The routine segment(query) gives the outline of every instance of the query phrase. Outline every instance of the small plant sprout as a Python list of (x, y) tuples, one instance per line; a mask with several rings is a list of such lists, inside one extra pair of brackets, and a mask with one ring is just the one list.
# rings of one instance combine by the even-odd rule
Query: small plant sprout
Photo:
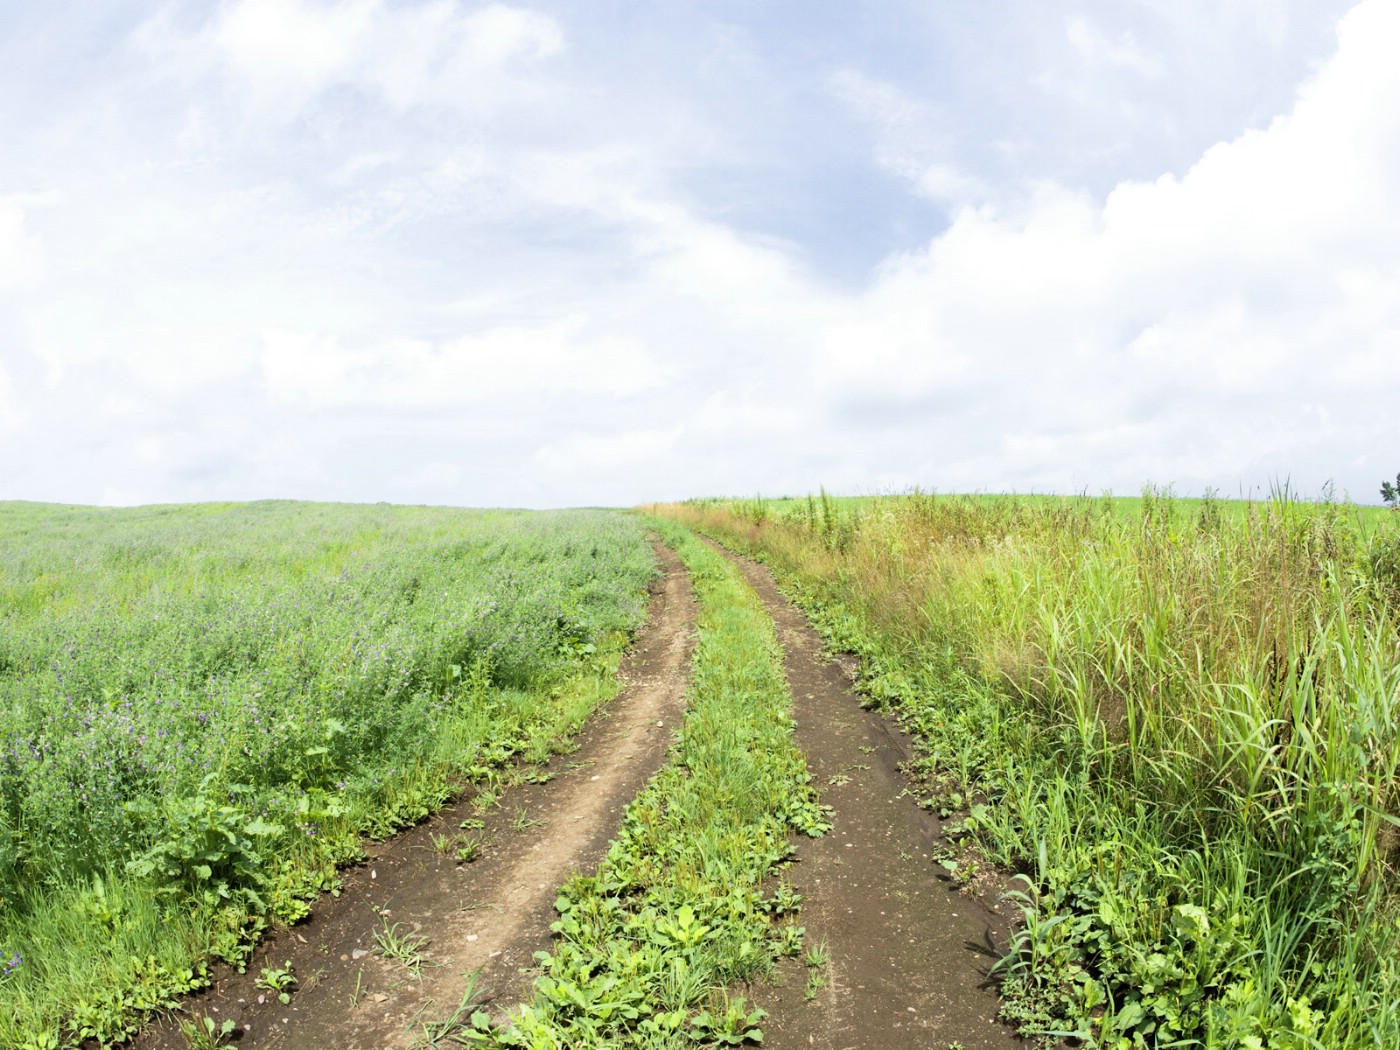
[(428, 939), (412, 933), (399, 933), (400, 923), (389, 924), (386, 918), (382, 927), (374, 931), (374, 935), (378, 952), (382, 957), (399, 961), (417, 979), (421, 979), (421, 968), (423, 963), (422, 950), (428, 943)]
[(459, 835), (454, 839), (455, 845), (454, 856), (457, 863), (470, 863), (474, 861), (480, 856), (484, 843), (480, 836), (472, 835)]
[(180, 1029), (185, 1038), (188, 1050), (215, 1050), (226, 1045), (226, 1041), (235, 1028), (235, 1022), (231, 1019), (226, 1019), (220, 1024), (208, 1015), (195, 1014), (190, 1020), (180, 1020)]
[(819, 991), (826, 986), (828, 982), (823, 970), (830, 960), (830, 950), (827, 942), (824, 938), (821, 942), (809, 949), (804, 958), (805, 963), (808, 968), (807, 980), (804, 990), (804, 999), (810, 1001), (814, 999)]
[(260, 974), (255, 983), (258, 988), (277, 995), (278, 1000), (284, 1005), (290, 1003), (291, 997), (291, 989), (297, 982), (290, 962), (286, 962), (282, 968), (265, 967), (261, 969)]
[(411, 1050), (436, 1050), (445, 1045), (467, 1045), (478, 1042), (484, 1042), (494, 1029), (490, 1012), (474, 1008), (480, 970), (465, 973), (466, 986), (459, 1004), (451, 1014), (439, 1021), (424, 1022), (422, 1035), (411, 1046)]
[(797, 957), (801, 952), (805, 928), (794, 924), (788, 924), (780, 927), (776, 939), (775, 949), (778, 955), (788, 958)]
[(351, 992), (350, 1001), (351, 1010), (357, 1009), (363, 999), (364, 993), (363, 980), (364, 976), (363, 969), (357, 972), (355, 989)]

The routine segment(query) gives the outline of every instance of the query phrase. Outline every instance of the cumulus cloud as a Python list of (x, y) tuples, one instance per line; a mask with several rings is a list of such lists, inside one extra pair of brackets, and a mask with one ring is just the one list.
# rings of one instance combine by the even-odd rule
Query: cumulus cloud
[[(1374, 0), (1359, 6), (1339, 25), (1337, 53), (1300, 89), (1293, 109), (1263, 128), (1213, 146), (1184, 175), (1121, 184), (1104, 198), (1041, 186), (1017, 206), (969, 208), (923, 250), (891, 260), (823, 343), (820, 372), (824, 388), (837, 403), (888, 404), (944, 393), (965, 399), (961, 412), (944, 403), (974, 457), (943, 472), (961, 484), (997, 483), (985, 469), (994, 461), (1036, 464), (1032, 477), (1063, 487), (1080, 463), (1110, 464), (1101, 474), (1121, 486), (1135, 477), (1204, 478), (1305, 464), (1313, 484), (1348, 471), (1352, 451), (1372, 447), (1385, 412), (1381, 390), (1400, 386), (1400, 327), (1392, 304), (1400, 299), (1400, 207), (1389, 188), (1400, 182), (1400, 76), (1384, 42), (1400, 36), (1400, 8)], [(967, 426), (978, 403), (996, 413), (993, 421)]]

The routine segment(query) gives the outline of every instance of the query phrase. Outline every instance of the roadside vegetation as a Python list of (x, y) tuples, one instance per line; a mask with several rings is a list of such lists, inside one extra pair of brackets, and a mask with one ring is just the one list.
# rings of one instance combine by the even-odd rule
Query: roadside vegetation
[(794, 738), (789, 694), (774, 628), (761, 602), (726, 559), (671, 522), (653, 522), (690, 571), (700, 609), (687, 713), (670, 761), (628, 808), (618, 837), (597, 873), (575, 877), (559, 891), (555, 949), (542, 958), (534, 999), (501, 1024), (484, 1011), (459, 1010), (452, 1027), (435, 1026), (434, 1041), (553, 1050), (619, 1046), (653, 1048), (759, 1042), (763, 1013), (744, 998), (740, 985), (770, 974), (776, 958), (801, 953), (804, 929), (796, 924), (800, 898), (774, 874), (795, 854), (794, 832), (822, 835), (829, 826)]
[(706, 500), (656, 510), (768, 562), (836, 649), (860, 654), (863, 692), (898, 712), (923, 743), (926, 804), (949, 815), (944, 833), (965, 845), (942, 859), (956, 878), (971, 879), (986, 862), (1017, 873), (1011, 896), (1024, 920), (999, 970), (1009, 1021), (1050, 1043), (1069, 1035), (1099, 1047), (1332, 1048), (1400, 1046), (1400, 909), (1397, 904), (1400, 665), (1400, 534), (1385, 513), (1291, 499), (1285, 492), (1256, 503), (1180, 502), (1150, 489), (1127, 512), (1116, 500), (943, 497), (921, 493), (840, 503), (823, 495), (805, 500)]
[[(0, 503), (0, 1046), (45, 1048), (120, 1041), (145, 1014), (208, 982), (207, 963), (217, 958), (241, 967), (267, 925), (304, 918), (315, 895), (337, 889), (336, 868), (359, 857), (361, 835), (381, 836), (426, 816), (471, 780), (493, 785), (515, 761), (543, 761), (613, 691), (617, 656), (641, 620), (654, 561), (638, 519), (606, 512), (529, 513), (277, 503), (112, 510)], [(276, 992), (296, 994), (288, 978)]]

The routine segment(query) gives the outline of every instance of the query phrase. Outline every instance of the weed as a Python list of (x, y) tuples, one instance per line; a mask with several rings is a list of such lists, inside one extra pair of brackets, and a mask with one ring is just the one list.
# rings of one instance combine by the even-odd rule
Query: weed
[(357, 972), (355, 987), (351, 994), (349, 1002), (352, 1010), (357, 1009), (364, 997), (363, 976), (363, 969)]
[(778, 935), (775, 939), (773, 949), (776, 955), (787, 958), (792, 958), (800, 955), (806, 928), (793, 924), (786, 924), (778, 928)]
[(421, 1036), (411, 1044), (411, 1050), (437, 1050), (449, 1042), (464, 1046), (473, 1043), (484, 1041), (497, 1031), (488, 1010), (474, 1009), (480, 970), (465, 975), (466, 985), (459, 1004), (451, 1014), (441, 1020), (424, 1022)]
[(454, 858), (459, 863), (470, 863), (478, 859), (485, 845), (485, 841), (480, 835), (457, 835), (454, 841)]
[(387, 919), (382, 919), (382, 926), (373, 932), (378, 952), (382, 957), (400, 962), (415, 979), (421, 980), (421, 968), (424, 962), (422, 950), (429, 942), (427, 938), (412, 932), (399, 933), (400, 923), (390, 924)]
[(266, 967), (262, 968), (255, 982), (256, 987), (275, 994), (280, 1002), (285, 1005), (291, 1002), (291, 987), (297, 983), (290, 961), (280, 968), (274, 968)]
[(228, 1037), (232, 1034), (235, 1028), (235, 1022), (231, 1019), (224, 1019), (220, 1024), (212, 1016), (196, 1014), (189, 1019), (180, 1019), (179, 1026), (189, 1050), (215, 1050), (227, 1044)]
[(723, 993), (713, 1008), (700, 1011), (691, 1018), (690, 1039), (700, 1042), (723, 1046), (739, 1045), (751, 1041), (760, 1042), (763, 1037), (758, 1025), (767, 1014), (760, 1007), (749, 1011), (742, 996), (730, 997)]

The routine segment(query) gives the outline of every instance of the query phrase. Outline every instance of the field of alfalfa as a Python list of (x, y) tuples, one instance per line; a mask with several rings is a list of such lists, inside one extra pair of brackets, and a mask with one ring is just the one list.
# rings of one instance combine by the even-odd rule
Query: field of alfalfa
[(860, 654), (864, 692), (900, 714), (926, 748), (927, 805), (952, 818), (953, 836), (966, 845), (942, 858), (954, 878), (972, 880), (987, 863), (1017, 873), (1013, 898), (1024, 921), (1010, 951), (997, 965), (1009, 1018), (1029, 1032), (1052, 1033), (1107, 1047), (1376, 1047), (1400, 1045), (1400, 789), (1400, 530), (1387, 512), (1277, 497), (1259, 502), (1181, 501), (1150, 491), (1139, 501), (914, 495), (860, 500), (698, 501), (666, 508), (677, 519), (765, 559), (837, 648)]
[(310, 898), (337, 885), (336, 868), (359, 855), (361, 838), (422, 818), (467, 778), (488, 776), (515, 755), (542, 757), (614, 687), (615, 657), (640, 622), (655, 561), (636, 518), (605, 512), (538, 513), (267, 503), (114, 510), (0, 503), (0, 1047), (59, 1046), (84, 1037), (106, 1045), (127, 1035), (142, 1018), (206, 983), (210, 960), (244, 961), (263, 928), (303, 917)]

